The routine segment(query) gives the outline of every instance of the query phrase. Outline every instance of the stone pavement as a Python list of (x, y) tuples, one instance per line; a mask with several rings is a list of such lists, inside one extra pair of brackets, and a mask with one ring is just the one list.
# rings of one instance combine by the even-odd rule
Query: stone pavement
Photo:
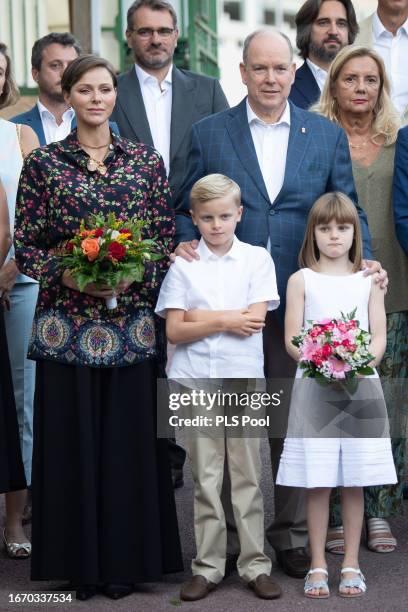
[[(189, 470), (186, 469), (186, 485), (176, 492), (179, 520), (185, 563), (185, 574), (167, 576), (164, 583), (140, 586), (133, 595), (116, 602), (99, 595), (89, 601), (50, 605), (44, 604), (9, 604), (9, 593), (32, 592), (56, 586), (51, 584), (32, 583), (29, 579), (29, 561), (13, 561), (6, 558), (4, 551), (0, 551), (0, 612), (44, 610), (106, 612), (195, 612), (261, 612), (269, 610), (284, 612), (324, 610), (334, 612), (345, 610), (379, 612), (401, 612), (408, 609), (408, 500), (405, 504), (405, 516), (391, 521), (394, 534), (398, 540), (398, 548), (394, 554), (378, 554), (368, 551), (362, 542), (360, 564), (367, 580), (368, 590), (366, 596), (352, 600), (341, 599), (336, 593), (341, 556), (328, 555), (331, 595), (330, 599), (317, 602), (305, 599), (302, 594), (303, 581), (289, 578), (274, 565), (273, 576), (281, 585), (284, 592), (281, 599), (269, 602), (260, 600), (241, 582), (235, 573), (223, 581), (219, 587), (204, 600), (193, 603), (181, 602), (178, 597), (179, 589), (182, 582), (189, 577), (189, 564), (194, 551), (192, 502), (193, 496), (193, 486)], [(267, 522), (271, 519), (273, 504), (268, 453), (265, 440), (262, 447), (264, 470), (263, 486)], [(0, 516), (3, 516), (3, 499), (0, 503)], [(272, 550), (268, 547), (267, 553), (273, 555)]]

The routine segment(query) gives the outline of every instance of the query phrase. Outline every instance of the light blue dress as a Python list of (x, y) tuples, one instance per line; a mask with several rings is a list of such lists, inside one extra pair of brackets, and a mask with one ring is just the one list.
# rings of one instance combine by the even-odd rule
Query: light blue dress
[[(33, 404), (35, 383), (35, 362), (26, 358), (38, 292), (38, 284), (29, 277), (19, 274), (10, 295), (11, 303), (11, 312), (5, 311), (4, 316), (8, 343), (19, 429), (20, 441), (27, 484), (31, 482)], [(0, 118), (0, 177), (6, 193), (12, 233), (14, 229), (15, 205), (19, 179), (23, 161), (20, 146), (17, 135), (16, 125)], [(11, 247), (7, 260), (13, 257), (14, 247)]]

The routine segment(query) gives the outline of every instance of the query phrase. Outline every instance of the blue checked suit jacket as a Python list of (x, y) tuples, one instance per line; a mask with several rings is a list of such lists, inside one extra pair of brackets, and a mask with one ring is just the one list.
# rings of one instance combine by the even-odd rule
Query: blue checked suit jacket
[(298, 269), (297, 259), (303, 239), (309, 210), (318, 197), (329, 191), (341, 191), (350, 197), (357, 205), (363, 233), (365, 257), (371, 258), (370, 238), (366, 216), (362, 209), (358, 206), (347, 139), (343, 130), (333, 123), (317, 114), (302, 110), (290, 103), (291, 123), (284, 180), (282, 188), (274, 202), (270, 201), (258, 162), (247, 118), (246, 98), (239, 105), (202, 120), (193, 126), (187, 171), (176, 205), (176, 243), (198, 237), (189, 214), (189, 195), (192, 185), (200, 178), (211, 173), (223, 173), (238, 183), (242, 193), (243, 215), (236, 232), (239, 239), (250, 244), (266, 247), (270, 239), (271, 254), (275, 263), (282, 314), (287, 282), (290, 275)]

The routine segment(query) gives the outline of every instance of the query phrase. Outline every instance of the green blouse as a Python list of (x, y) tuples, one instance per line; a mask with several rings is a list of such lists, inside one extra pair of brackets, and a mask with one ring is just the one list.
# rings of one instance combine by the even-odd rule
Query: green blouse
[(374, 162), (367, 168), (356, 162), (352, 163), (354, 177), (359, 203), (366, 213), (372, 238), (372, 250), (374, 259), (380, 261), (382, 266), (387, 270), (389, 278), (389, 284), (385, 302), (387, 313), (399, 312), (408, 310), (408, 259), (401, 247), (396, 237), (392, 206), (392, 186), (394, 166), (395, 144), (387, 147), (383, 146)]

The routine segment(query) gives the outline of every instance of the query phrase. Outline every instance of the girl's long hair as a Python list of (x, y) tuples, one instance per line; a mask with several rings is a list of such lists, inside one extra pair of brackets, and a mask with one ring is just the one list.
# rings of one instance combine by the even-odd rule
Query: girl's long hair
[(349, 252), (349, 257), (353, 264), (352, 272), (356, 272), (361, 269), (362, 257), (362, 236), (358, 212), (356, 207), (349, 197), (340, 192), (331, 192), (323, 195), (315, 202), (309, 213), (305, 235), (298, 259), (301, 268), (310, 268), (315, 269), (320, 258), (320, 254), (315, 239), (314, 232), (317, 225), (326, 224), (334, 220), (338, 223), (348, 223), (353, 225), (354, 229), (353, 243)]
[(340, 125), (340, 109), (337, 101), (334, 96), (334, 87), (339, 77), (341, 71), (347, 62), (353, 59), (358, 58), (370, 57), (377, 65), (380, 78), (380, 85), (377, 102), (373, 110), (373, 117), (372, 128), (373, 134), (372, 139), (374, 140), (379, 137), (384, 137), (384, 145), (388, 146), (395, 143), (401, 123), (400, 118), (392, 103), (390, 93), (390, 82), (387, 76), (383, 60), (375, 50), (357, 45), (351, 45), (343, 48), (338, 54), (331, 64), (320, 99), (317, 103), (312, 106), (310, 110), (319, 113), (334, 122)]

